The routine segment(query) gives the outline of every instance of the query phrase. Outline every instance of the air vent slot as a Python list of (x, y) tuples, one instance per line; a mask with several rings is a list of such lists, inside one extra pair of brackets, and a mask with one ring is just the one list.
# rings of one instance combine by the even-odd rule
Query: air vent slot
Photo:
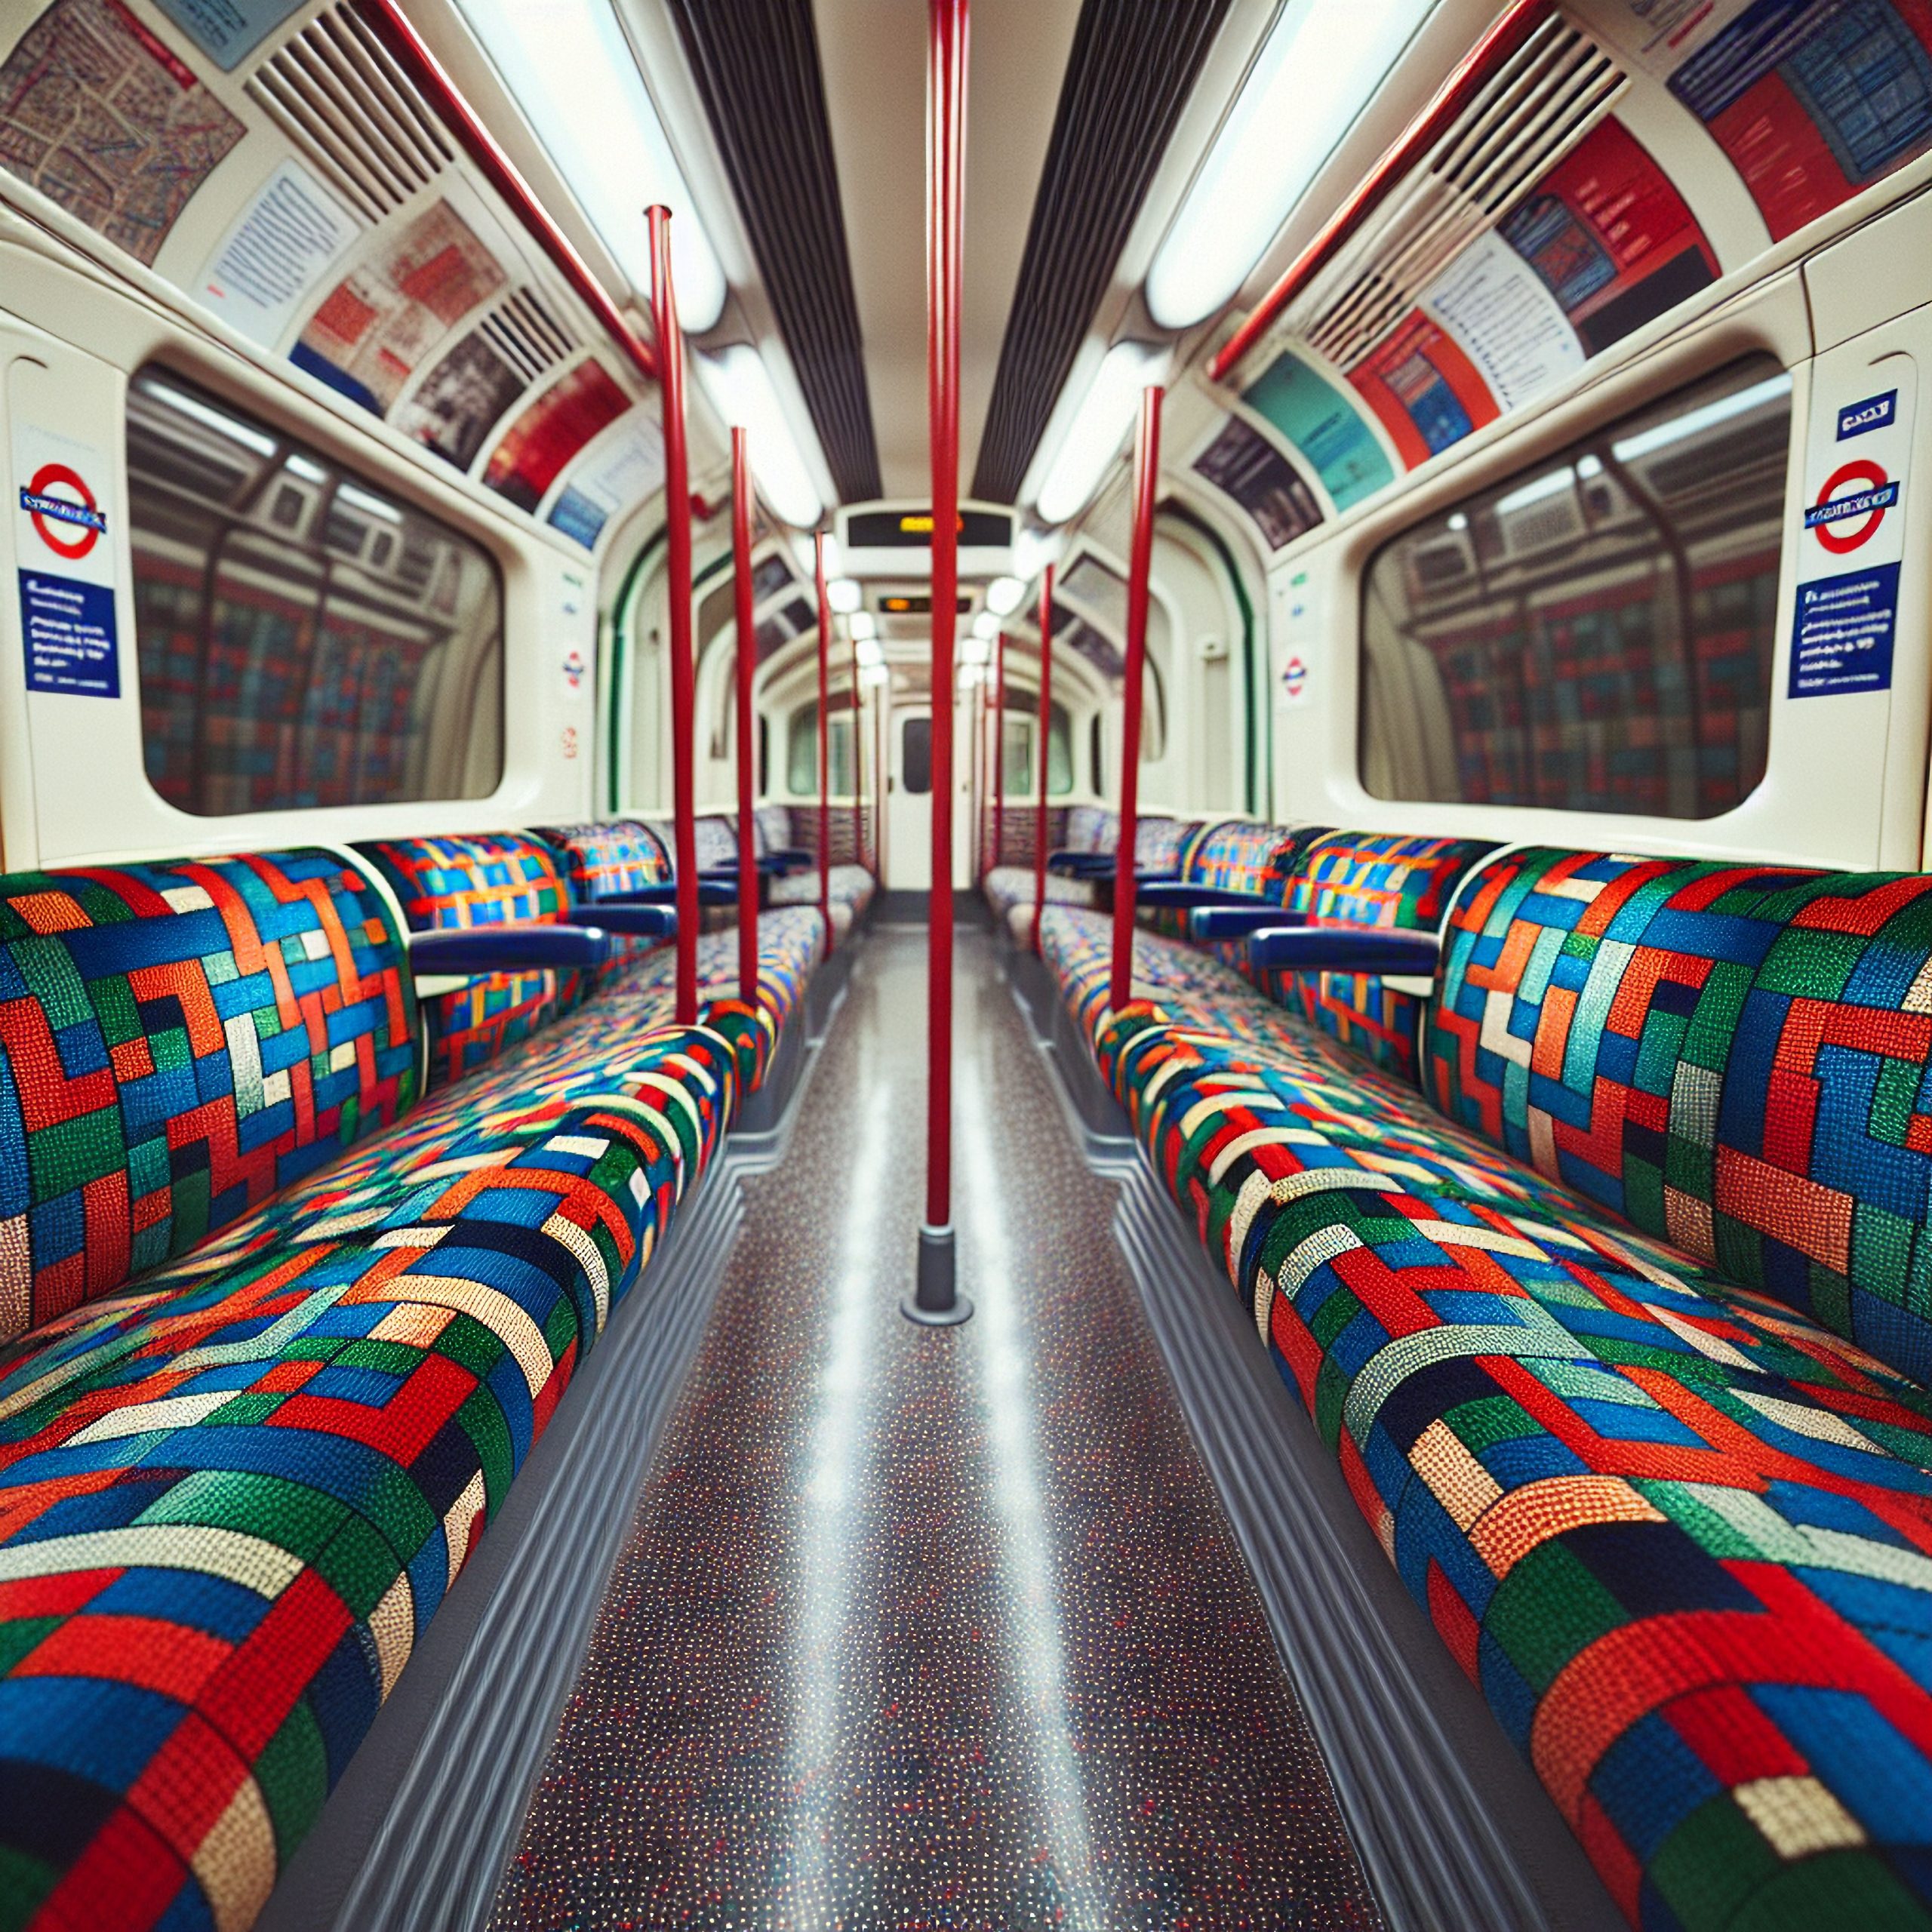
[(1580, 30), (1554, 16), (1540, 27), (1500, 69), (1392, 197), (1380, 218), (1312, 285), (1294, 316), (1296, 330), (1340, 368), (1355, 367), (1414, 305), (1421, 292), (1466, 248), (1494, 226), (1606, 115), (1627, 84), (1627, 76), (1609, 54)]
[(248, 92), (287, 134), (324, 169), (339, 189), (371, 221), (380, 220), (431, 183), (456, 159), (454, 149), (432, 112), (375, 36), (349, 6), (338, 5), (321, 14), (260, 64), (248, 83)]
[(569, 331), (557, 321), (534, 291), (527, 288), (520, 289), (484, 316), (479, 326), (485, 337), (510, 365), (529, 383), (572, 355), (580, 345)]

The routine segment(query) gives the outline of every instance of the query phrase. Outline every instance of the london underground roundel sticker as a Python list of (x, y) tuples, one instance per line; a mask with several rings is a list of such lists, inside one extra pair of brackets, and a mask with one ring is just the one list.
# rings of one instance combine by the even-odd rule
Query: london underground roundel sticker
[(1870, 460), (1856, 460), (1841, 465), (1828, 477), (1813, 506), (1806, 512), (1805, 524), (1826, 549), (1835, 555), (1847, 555), (1860, 549), (1878, 534), (1886, 514), (1898, 501), (1898, 487), (1881, 465)]
[(1308, 683), (1308, 669), (1303, 657), (1297, 654), (1290, 657), (1284, 664), (1281, 679), (1283, 697), (1289, 703), (1299, 703), (1306, 697)]
[(66, 463), (48, 463), (39, 466), (20, 494), (20, 506), (28, 514), (35, 532), (48, 548), (67, 561), (79, 561), (92, 552), (106, 528), (106, 520), (84, 478)]

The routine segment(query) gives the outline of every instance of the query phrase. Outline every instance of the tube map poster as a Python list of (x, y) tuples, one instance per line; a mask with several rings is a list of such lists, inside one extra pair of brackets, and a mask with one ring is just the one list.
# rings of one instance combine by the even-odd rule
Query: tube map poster
[(246, 129), (165, 46), (115, 0), (57, 0), (25, 33), (0, 69), (0, 165), (144, 264), (151, 267), (176, 221), (210, 174), (242, 138)]

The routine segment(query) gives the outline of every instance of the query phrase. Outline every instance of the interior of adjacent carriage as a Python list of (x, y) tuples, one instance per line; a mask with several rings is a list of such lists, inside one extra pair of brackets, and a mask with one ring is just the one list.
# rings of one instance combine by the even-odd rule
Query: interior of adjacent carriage
[(508, 1927), (1810, 1928), (1932, 1927), (1932, 648), (1915, 368), (1932, 349), (1932, 5), (1920, 0), (11, 0), (0, 5), (0, 417), (9, 476), (0, 604), (0, 1927), (59, 1932)]

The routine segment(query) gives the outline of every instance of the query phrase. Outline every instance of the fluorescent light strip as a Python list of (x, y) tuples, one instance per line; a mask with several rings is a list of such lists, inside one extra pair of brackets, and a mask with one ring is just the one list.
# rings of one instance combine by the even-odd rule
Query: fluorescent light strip
[(706, 232), (629, 46), (608, 0), (457, 0), (460, 10), (552, 159), (635, 292), (650, 290), (651, 263), (646, 208), (659, 202), (672, 209), (672, 257), (681, 322), (687, 334), (703, 334), (718, 323), (729, 293), (723, 270)]
[(1768, 403), (1788, 398), (1792, 383), (1789, 374), (1781, 374), (1613, 444), (1613, 454), (1620, 463), (1633, 461)]
[(746, 429), (750, 468), (758, 493), (777, 518), (800, 531), (817, 524), (824, 506), (801, 456), (764, 358), (755, 348), (740, 343), (714, 355), (701, 353), (694, 358), (697, 371), (712, 403), (728, 425)]
[(1134, 423), (1144, 388), (1156, 380), (1165, 359), (1164, 352), (1137, 343), (1121, 343), (1109, 349), (1067, 430), (1038, 494), (1035, 509), (1048, 523), (1064, 523), (1078, 514), (1091, 500)]
[(1324, 165), (1367, 106), (1432, 6), (1435, 0), (1287, 0), (1152, 261), (1145, 295), (1153, 320), (1169, 330), (1187, 328), (1221, 308), (1240, 291)]

